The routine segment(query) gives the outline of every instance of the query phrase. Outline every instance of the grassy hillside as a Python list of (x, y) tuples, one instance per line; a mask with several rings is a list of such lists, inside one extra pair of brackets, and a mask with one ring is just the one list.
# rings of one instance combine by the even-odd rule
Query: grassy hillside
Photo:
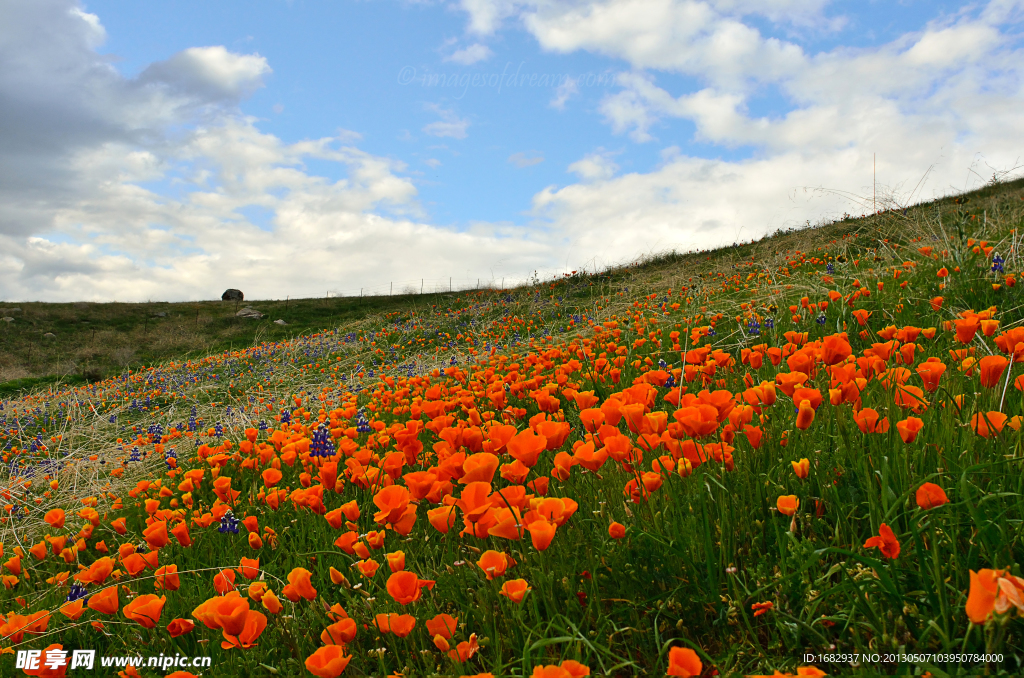
[[(1024, 181), (935, 202), (793, 232), (711, 252), (667, 255), (595, 275), (572, 275), (530, 287), (425, 296), (250, 303), (268, 316), (260, 321), (235, 319), (233, 304), (27, 304), (5, 329), (7, 376), (0, 398), (0, 479), (7, 517), (0, 517), (0, 644), (16, 649), (90, 648), (102, 655), (208, 655), (212, 665), (192, 675), (585, 675), (750, 675), (784, 673), (972, 675), (1021, 672), (1024, 506), (1019, 428), (1024, 414), (1024, 337), (1017, 232), (1024, 221)], [(5, 674), (14, 672), (14, 656), (0, 655)], [(143, 665), (140, 675), (167, 674)]]

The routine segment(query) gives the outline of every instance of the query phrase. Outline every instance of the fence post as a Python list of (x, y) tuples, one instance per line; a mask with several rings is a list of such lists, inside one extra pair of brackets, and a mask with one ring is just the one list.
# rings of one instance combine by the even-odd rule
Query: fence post
[(389, 296), (393, 295), (393, 280), (390, 284)]
[(423, 293), (424, 284), (424, 280), (422, 277), (421, 279), (421, 296)]
[(452, 277), (450, 277), (450, 292), (454, 291), (453, 290), (452, 281)]

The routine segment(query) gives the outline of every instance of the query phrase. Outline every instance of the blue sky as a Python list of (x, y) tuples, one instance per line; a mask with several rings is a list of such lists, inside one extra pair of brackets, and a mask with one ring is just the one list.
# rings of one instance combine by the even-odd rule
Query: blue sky
[[(660, 163), (660, 148), (673, 145), (702, 157), (739, 160), (758, 152), (753, 146), (725, 147), (695, 141), (693, 123), (680, 119), (665, 121), (657, 129), (658, 144), (636, 144), (611, 131), (598, 110), (600, 100), (614, 88), (614, 75), (627, 66), (620, 60), (586, 52), (561, 54), (544, 51), (530, 34), (513, 24), (483, 42), (494, 55), (469, 66), (444, 60), (465, 44), (466, 14), (449, 5), (381, 0), (333, 2), (308, 0), (253, 2), (126, 2), (111, 0), (86, 2), (84, 8), (100, 17), (109, 37), (100, 52), (112, 57), (120, 73), (132, 78), (150, 64), (193, 46), (222, 45), (239, 53), (260, 53), (273, 70), (262, 88), (241, 104), (242, 112), (260, 118), (259, 128), (288, 142), (333, 135), (341, 128), (361, 134), (360, 149), (406, 161), (430, 220), (460, 228), (474, 221), (522, 222), (534, 193), (546, 186), (573, 183), (567, 166), (599, 147), (613, 152), (623, 171), (648, 172)], [(825, 16), (846, 18), (842, 30), (794, 29), (765, 20), (751, 21), (764, 34), (795, 42), (811, 52), (878, 45), (925, 26), (930, 20), (958, 10), (956, 3), (913, 2), (845, 2), (827, 6)], [(466, 139), (430, 136), (421, 129), (440, 117), (427, 107), (436, 105), (469, 122)], [(793, 108), (786, 99), (768, 87), (750, 100), (751, 116), (780, 116)], [(583, 78), (581, 91), (560, 110), (551, 105), (558, 87), (544, 84), (557, 79)], [(660, 74), (658, 83), (676, 92), (700, 88), (700, 77)], [(337, 179), (345, 172), (333, 163), (309, 163), (310, 171)], [(518, 167), (507, 159), (517, 153), (543, 162)], [(432, 159), (442, 163), (434, 168), (425, 163)]]
[[(1006, 0), (979, 3), (798, 0), (462, 0), (458, 2), (196, 1), (0, 0), (0, 97), (11, 109), (0, 128), (0, 176), (41, 177), (32, 201), (13, 191), (0, 211), (0, 256), (10, 272), (0, 275), (0, 299), (212, 298), (225, 286), (246, 287), (258, 298), (348, 291), (420, 278), (509, 279), (623, 262), (658, 249), (707, 247), (753, 237), (778, 227), (864, 209), (837, 194), (870, 194), (870, 157), (877, 152), (884, 195), (897, 203), (965, 188), (974, 165), (981, 175), (1011, 169), (1020, 150), (1021, 124), (1011, 112), (1021, 104), (1020, 2)], [(916, 197), (899, 191), (934, 166), (928, 185)], [(310, 281), (310, 256), (325, 278)]]

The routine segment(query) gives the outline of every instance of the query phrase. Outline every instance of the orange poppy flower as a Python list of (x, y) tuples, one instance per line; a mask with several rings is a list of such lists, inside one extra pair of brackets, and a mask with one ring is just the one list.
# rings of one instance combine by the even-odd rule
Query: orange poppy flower
[(942, 488), (934, 483), (926, 482), (920, 486), (916, 492), (916, 502), (921, 509), (928, 510), (948, 503), (948, 498)]
[(967, 615), (971, 622), (978, 625), (984, 624), (992, 613), (1005, 614), (1012, 606), (1017, 608), (1019, 613), (1024, 612), (1024, 579), (1014, 576), (1002, 570), (983, 569), (977, 572), (970, 570), (970, 586), (966, 608)]
[(591, 433), (595, 433), (601, 426), (605, 422), (606, 416), (602, 410), (595, 408), (581, 410), (579, 414), (581, 422), (586, 430)]
[(154, 628), (158, 622), (162, 612), (163, 607), (166, 602), (166, 596), (158, 597), (152, 594), (145, 594), (137, 597), (123, 607), (122, 612), (124, 616), (140, 624), (145, 628), (150, 629)]
[(214, 586), (215, 590), (218, 594), (223, 595), (235, 589), (235, 570), (225, 569), (214, 576)]
[(364, 559), (356, 562), (356, 565), (362, 576), (369, 579), (375, 575), (380, 565), (375, 560), (369, 559)]
[(506, 554), (492, 550), (488, 550), (483, 553), (477, 563), (480, 568), (484, 571), (488, 580), (503, 576), (510, 564), (510, 560)]
[(335, 645), (329, 644), (318, 649), (304, 661), (306, 669), (319, 678), (335, 678), (343, 672), (351, 660), (351, 655), (346, 654), (346, 649), (344, 645)]
[(933, 311), (939, 311), (942, 307), (944, 300), (943, 296), (937, 296), (930, 299), (930, 304)]
[(902, 408), (906, 409), (910, 409), (916, 413), (919, 413), (927, 408), (927, 403), (924, 398), (924, 392), (917, 386), (905, 385), (897, 385), (894, 397), (894, 402)]
[(256, 641), (265, 629), (267, 624), (267, 617), (258, 611), (248, 610), (245, 615), (244, 624), (239, 634), (230, 634), (226, 626), (222, 632), (224, 639), (221, 644), (222, 649), (229, 649), (234, 648), (247, 649), (257, 645)]
[(258, 549), (262, 548), (264, 544), (262, 539), (257, 532), (250, 532), (247, 537), (248, 545), (253, 549)]
[(671, 647), (669, 654), (669, 663), (667, 675), (672, 676), (681, 676), (685, 678), (698, 677), (703, 673), (703, 665), (699, 657), (695, 651), (689, 648)]
[(382, 633), (393, 633), (400, 638), (409, 635), (415, 626), (416, 622), (415, 618), (410, 615), (401, 615), (393, 613), (385, 613), (375, 615), (374, 623)]
[(1002, 431), (1007, 419), (1007, 415), (998, 411), (988, 411), (990, 412), (977, 413), (972, 416), (971, 423), (972, 430), (978, 435), (985, 438), (992, 437)]
[(487, 527), (487, 534), (493, 537), (500, 537), (504, 539), (518, 540), (522, 539), (523, 531), (522, 515), (518, 507), (514, 506), (511, 508), (496, 508), (493, 513), (495, 521), (494, 526)]
[(493, 454), (485, 452), (469, 455), (463, 464), (464, 475), (457, 481), (461, 484), (466, 484), (479, 481), (490, 483), (499, 465), (499, 460), (497, 456)]
[(982, 357), (979, 362), (980, 374), (980, 379), (982, 387), (991, 388), (997, 386), (1003, 373), (1009, 361), (1004, 357), (996, 355)]
[[(39, 659), (39, 667), (34, 669), (23, 668), (24, 675), (33, 676), (40, 678), (64, 678), (71, 662), (70, 658), (64, 649), (62, 644), (53, 643), (42, 650)], [(51, 653), (54, 653), (54, 661), (61, 664), (55, 668), (50, 668), (54, 665), (49, 660)]]
[(871, 408), (864, 408), (859, 411), (854, 413), (854, 419), (860, 429), (864, 433), (886, 433), (889, 429), (889, 423), (887, 418), (884, 418), (879, 421), (879, 413)]
[(809, 378), (806, 373), (799, 371), (795, 371), (787, 373), (783, 372), (776, 375), (775, 385), (786, 395), (792, 398), (795, 390), (803, 385)]
[[(555, 536), (556, 528), (555, 524), (544, 518), (540, 518), (530, 522), (526, 528), (530, 533), (533, 546), (539, 551), (546, 550)], [(660, 478), (660, 474), (656, 474)]]
[(172, 591), (176, 590), (181, 586), (176, 564), (164, 565), (155, 571), (155, 588), (158, 590), (167, 590)]
[(374, 520), (378, 523), (396, 523), (402, 518), (412, 498), (408, 489), (399, 485), (390, 485), (380, 490), (373, 498), (374, 503), (380, 510), (374, 514)]
[(956, 339), (963, 344), (969, 344), (973, 339), (977, 331), (980, 327), (980, 322), (976, 317), (957, 318), (953, 322), (955, 329)]
[(803, 458), (800, 460), (791, 462), (794, 472), (799, 479), (805, 479), (808, 477), (810, 464), (808, 458)]
[(403, 571), (405, 568), (405, 553), (400, 550), (386, 554), (386, 558), (389, 568), (393, 573)]
[(126, 518), (122, 517), (111, 521), (111, 526), (119, 535), (123, 535), (127, 532), (126, 523)]
[(546, 437), (535, 433), (532, 429), (527, 429), (515, 435), (507, 444), (506, 447), (508, 452), (511, 456), (525, 465), (532, 468), (538, 461), (540, 453), (546, 449), (547, 445), (547, 441)]
[(852, 312), (857, 321), (859, 325), (863, 327), (867, 325), (867, 321), (871, 314), (871, 313), (863, 309), (858, 309)]
[(327, 644), (341, 644), (350, 643), (355, 637), (357, 633), (357, 625), (354, 619), (346, 618), (342, 618), (327, 627), (321, 634), (321, 640)]
[(63, 527), (65, 523), (65, 514), (64, 509), (53, 509), (47, 512), (44, 517), (45, 522), (55, 529), (59, 529)]
[(580, 678), (591, 675), (589, 667), (573, 660), (565, 660), (559, 665), (539, 665), (535, 666), (530, 678)]
[(607, 460), (609, 454), (605, 448), (595, 449), (594, 441), (579, 445), (573, 452), (573, 458), (582, 466), (590, 471), (597, 472)]
[(47, 545), (45, 541), (41, 541), (29, 549), (29, 553), (38, 560), (42, 560), (46, 557), (47, 551)]
[(610, 538), (615, 539), (621, 539), (625, 537), (625, 526), (620, 523), (613, 521), (610, 525), (608, 529), (608, 533)]
[(262, 581), (256, 581), (247, 588), (247, 594), (249, 598), (256, 602), (260, 602), (269, 589), (266, 583)]
[(455, 525), (457, 518), (457, 513), (455, 505), (449, 506), (443, 505), (427, 511), (427, 516), (430, 523), (435, 529), (444, 534), (447, 534), (451, 527)]
[(809, 400), (801, 400), (799, 406), (799, 408), (795, 424), (796, 427), (802, 430), (805, 430), (810, 427), (814, 420), (815, 416), (815, 410), (812, 406)]
[(908, 444), (913, 442), (916, 438), (918, 434), (923, 427), (923, 421), (915, 417), (908, 417), (907, 419), (897, 422), (896, 427), (902, 440)]
[(929, 360), (919, 364), (916, 368), (917, 373), (923, 380), (926, 390), (930, 392), (936, 391), (939, 385), (940, 378), (947, 368), (946, 365), (937, 359), (929, 359)]
[(407, 571), (400, 571), (392, 574), (387, 580), (386, 589), (391, 596), (400, 604), (404, 606), (419, 600), (421, 596), (423, 587), (433, 588), (433, 581), (420, 580), (414, 573)]
[(254, 580), (259, 576), (260, 572), (259, 558), (254, 559), (243, 557), (240, 560), (240, 566), (237, 570), (245, 579)]
[(283, 477), (282, 472), (276, 468), (271, 467), (264, 470), (261, 475), (265, 486), (272, 489)]
[(216, 596), (205, 601), (193, 610), (192, 615), (210, 629), (220, 629), (227, 628), (234, 633), (240, 632), (244, 627), (245, 617), (250, 608), (248, 600), (241, 598), (237, 591), (232, 591), (224, 596)]
[[(686, 434), (693, 438), (700, 438), (714, 433), (719, 427), (718, 409), (708, 404), (698, 404), (694, 406), (681, 407), (673, 412), (673, 416), (682, 427)], [(606, 444), (610, 451), (610, 445)]]
[(85, 611), (84, 599), (79, 599), (73, 602), (68, 602), (62, 605), (59, 609), (60, 613), (72, 620), (77, 620)]
[(101, 613), (110, 615), (114, 613), (119, 609), (118, 592), (118, 587), (115, 585), (104, 589), (90, 596), (87, 605), (89, 608)]
[(143, 531), (143, 535), (150, 549), (157, 549), (161, 548), (167, 544), (169, 540), (167, 525), (167, 521), (156, 521)]
[(513, 460), (512, 462), (501, 465), (500, 470), (500, 476), (512, 484), (522, 484), (530, 472), (530, 468), (518, 460)]
[(279, 599), (273, 591), (268, 591), (260, 598), (261, 605), (266, 609), (273, 614), (277, 614), (284, 608)]
[(344, 522), (344, 516), (340, 508), (338, 508), (324, 514), (324, 517), (333, 529), (341, 529)]
[(777, 498), (777, 508), (782, 515), (790, 516), (794, 515), (799, 508), (800, 500), (796, 495), (784, 495)]
[(486, 513), (492, 509), (492, 505), (490, 501), (491, 485), (485, 482), (475, 482), (467, 485), (462, 492), (456, 504), (463, 512), (465, 520), (472, 523), (480, 520)]
[(170, 531), (180, 545), (186, 547), (190, 546), (192, 542), (186, 522), (182, 521), (173, 526)]
[(189, 619), (176, 618), (168, 624), (167, 629), (172, 637), (178, 637), (190, 633), (195, 627), (195, 623)]
[(112, 572), (114, 568), (114, 562), (112, 558), (108, 557), (103, 557), (92, 563), (87, 570), (80, 572), (77, 577), (81, 583), (89, 583), (102, 584)]
[(317, 595), (317, 590), (311, 585), (311, 573), (304, 568), (299, 567), (292, 570), (287, 576), (288, 583), (281, 592), (291, 601), (296, 603), (300, 597), (311, 601), (315, 599)]
[(881, 523), (879, 530), (879, 536), (870, 537), (865, 543), (863, 547), (868, 548), (878, 547), (882, 555), (890, 559), (895, 559), (899, 556), (900, 550), (900, 544), (892, 530), (887, 524)]
[(122, 558), (122, 564), (125, 568), (130, 576), (136, 576), (146, 568), (146, 561), (139, 553), (132, 553)]
[(449, 658), (457, 662), (464, 662), (469, 660), (477, 651), (479, 647), (475, 633), (470, 636), (469, 641), (463, 641), (458, 644), (455, 649), (451, 650), (448, 654)]
[(755, 427), (748, 425), (744, 425), (743, 432), (747, 439), (753, 449), (759, 449), (761, 446), (761, 442), (763, 435), (763, 431), (760, 426)]
[(458, 618), (442, 613), (425, 622), (429, 635), (434, 636), (439, 635), (446, 639), (451, 639), (458, 625)]
[(500, 595), (504, 596), (514, 603), (520, 603), (526, 594), (531, 588), (525, 579), (516, 579), (504, 582), (500, 591)]

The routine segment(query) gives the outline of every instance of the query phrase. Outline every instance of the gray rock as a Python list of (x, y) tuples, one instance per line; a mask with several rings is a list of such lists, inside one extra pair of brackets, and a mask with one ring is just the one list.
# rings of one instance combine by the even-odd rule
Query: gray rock
[(244, 295), (240, 290), (234, 289), (228, 289), (222, 294), (221, 301), (240, 301), (244, 300)]
[(13, 317), (6, 316), (1, 318), (0, 319), (1, 320), (9, 323), (14, 321)]
[(44, 340), (45, 339), (55, 339), (56, 335), (48, 332), (43, 335)]
[(168, 313), (164, 312), (153, 313), (153, 317), (160, 318), (162, 318), (167, 317)]
[(264, 317), (262, 313), (257, 310), (250, 307), (244, 307), (236, 313), (236, 317), (252, 318), (259, 319)]
[(289, 324), (282, 319), (274, 320), (274, 324), (280, 325), (284, 326)]
[(6, 308), (0, 309), (0, 313), (2, 313), (5, 315), (12, 315), (16, 313), (21, 313), (23, 310), (17, 307), (12, 308)]

